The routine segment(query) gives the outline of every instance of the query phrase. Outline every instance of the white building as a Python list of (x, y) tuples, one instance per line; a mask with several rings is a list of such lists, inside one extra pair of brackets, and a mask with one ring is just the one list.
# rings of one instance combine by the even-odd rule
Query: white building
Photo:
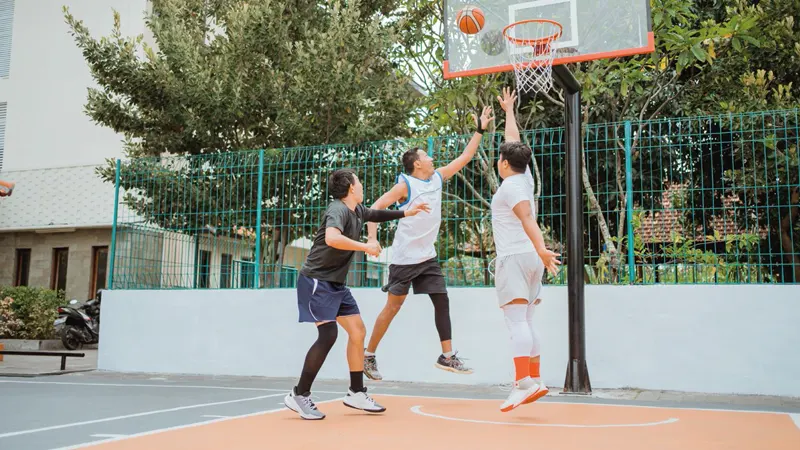
[(145, 0), (0, 0), (0, 179), (17, 182), (12, 196), (0, 200), (0, 286), (19, 285), (63, 289), (68, 298), (89, 298), (97, 289), (105, 287), (113, 218), (114, 186), (102, 182), (94, 173), (94, 167), (108, 159), (122, 157), (122, 137), (108, 128), (94, 124), (84, 112), (88, 87), (95, 85), (90, 72), (64, 18), (63, 6), (67, 6), (73, 15), (84, 22), (93, 35), (106, 35), (112, 30), (114, 9), (121, 14), (122, 32), (128, 35), (147, 34), (144, 22)]

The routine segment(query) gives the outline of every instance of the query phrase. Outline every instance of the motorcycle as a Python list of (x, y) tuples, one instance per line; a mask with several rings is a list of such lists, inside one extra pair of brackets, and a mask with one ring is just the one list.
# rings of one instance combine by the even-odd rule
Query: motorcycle
[(58, 307), (58, 318), (54, 321), (54, 326), (65, 348), (69, 350), (75, 350), (85, 345), (95, 344), (99, 342), (100, 310), (100, 292), (98, 291), (96, 299), (92, 299), (80, 306), (76, 306), (79, 302), (75, 299), (70, 300), (69, 306), (62, 306)]

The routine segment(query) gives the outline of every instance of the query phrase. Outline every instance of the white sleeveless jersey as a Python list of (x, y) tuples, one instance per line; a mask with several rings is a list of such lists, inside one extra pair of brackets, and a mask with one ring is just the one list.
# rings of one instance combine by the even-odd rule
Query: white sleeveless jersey
[(400, 174), (397, 181), (404, 180), (408, 189), (408, 195), (404, 203), (398, 205), (398, 210), (406, 210), (415, 205), (424, 202), (430, 206), (430, 212), (421, 212), (415, 216), (402, 218), (398, 222), (392, 246), (391, 264), (401, 265), (416, 264), (426, 261), (437, 256), (435, 245), (438, 236), (442, 215), (441, 211), (443, 179), (437, 170), (429, 180), (422, 180), (406, 174)]

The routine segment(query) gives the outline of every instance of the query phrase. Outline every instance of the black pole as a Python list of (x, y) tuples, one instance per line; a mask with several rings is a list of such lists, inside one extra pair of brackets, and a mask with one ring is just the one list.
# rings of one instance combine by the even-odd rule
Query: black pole
[(591, 387), (586, 359), (585, 334), (585, 313), (583, 268), (584, 264), (583, 221), (582, 159), (581, 89), (581, 85), (565, 65), (557, 65), (552, 68), (554, 79), (564, 90), (565, 106), (565, 131), (567, 175), (567, 262), (569, 333), (569, 359), (563, 392), (568, 393), (591, 394)]

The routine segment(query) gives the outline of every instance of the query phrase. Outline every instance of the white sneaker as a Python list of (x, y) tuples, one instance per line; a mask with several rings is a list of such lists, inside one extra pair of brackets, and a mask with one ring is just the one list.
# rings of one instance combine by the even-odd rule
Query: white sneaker
[(501, 405), (500, 410), (503, 412), (508, 412), (519, 406), (538, 393), (541, 389), (541, 385), (529, 379), (527, 380), (521, 380), (521, 382), (515, 382), (510, 394), (504, 403)]
[(546, 396), (550, 392), (546, 385), (542, 381), (535, 382), (539, 385), (539, 390), (536, 392), (522, 403), (522, 405), (532, 403), (541, 398)]
[(291, 392), (285, 396), (284, 401), (285, 406), (300, 415), (303, 419), (310, 420), (320, 420), (325, 418), (325, 414), (318, 410), (315, 404), (311, 399), (310, 395), (306, 396), (300, 395), (296, 393), (296, 388), (293, 388)]
[(379, 413), (383, 412), (387, 409), (380, 405), (366, 393), (366, 388), (362, 392), (354, 392), (348, 388), (348, 392), (343, 402), (348, 407), (374, 413)]

